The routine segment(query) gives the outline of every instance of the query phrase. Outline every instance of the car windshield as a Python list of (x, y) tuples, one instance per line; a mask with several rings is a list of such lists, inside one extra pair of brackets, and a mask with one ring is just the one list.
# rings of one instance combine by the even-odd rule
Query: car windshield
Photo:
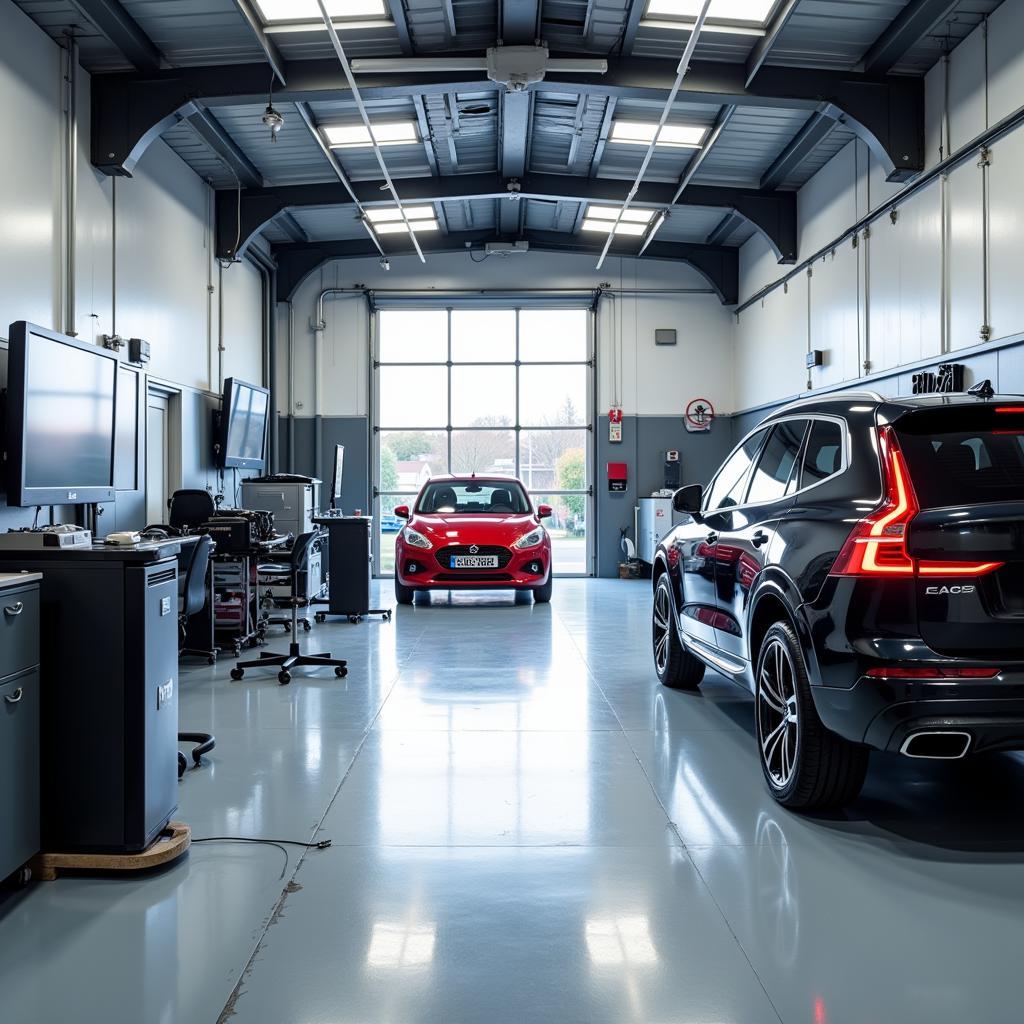
[(486, 513), (509, 514), (522, 514), (531, 512), (529, 500), (518, 481), (476, 479), (468, 481), (444, 481), (427, 484), (421, 493), (416, 511), (422, 514), (475, 514)]

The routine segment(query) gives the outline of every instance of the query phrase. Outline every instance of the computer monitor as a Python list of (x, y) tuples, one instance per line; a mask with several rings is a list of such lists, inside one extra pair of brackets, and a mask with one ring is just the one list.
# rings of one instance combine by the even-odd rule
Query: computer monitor
[(344, 446), (340, 444), (336, 444), (331, 484), (331, 492), (330, 509), (337, 509), (341, 496), (344, 459)]
[(115, 416), (118, 380), (118, 361), (116, 355), (97, 346), (21, 320), (9, 326), (6, 444), (8, 465), (8, 505), (22, 507), (59, 504), (89, 504), (114, 500)]
[(266, 451), (270, 398), (270, 393), (268, 389), (233, 378), (226, 378), (222, 402), (220, 435), (217, 450), (219, 467), (264, 470), (266, 462)]

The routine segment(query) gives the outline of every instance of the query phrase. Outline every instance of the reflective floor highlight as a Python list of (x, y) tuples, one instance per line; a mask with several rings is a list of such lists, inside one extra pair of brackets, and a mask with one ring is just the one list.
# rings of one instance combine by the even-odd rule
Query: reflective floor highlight
[(6, 1024), (214, 1024), (501, 1024), (515, 1022), (614, 1024), (945, 1022), (1020, 1020), (1024, 993), (1018, 955), (1024, 936), (1024, 760), (1013, 754), (941, 765), (875, 754), (863, 796), (843, 814), (800, 818), (773, 804), (760, 777), (753, 736), (752, 701), (731, 683), (710, 674), (699, 694), (673, 693), (655, 685), (649, 647), (650, 587), (627, 581), (558, 580), (551, 606), (517, 603), (507, 594), (435, 595), (430, 604), (397, 609), (394, 621), (317, 625), (302, 643), (350, 659), (346, 680), (318, 669), (281, 688), (272, 672), (229, 681), (230, 664), (182, 666), (181, 728), (215, 731), (218, 747), (205, 765), (181, 780), (179, 813), (196, 835), (334, 841), (326, 851), (221, 842), (196, 845), (180, 864), (143, 880), (64, 878), (0, 897), (0, 1019)]

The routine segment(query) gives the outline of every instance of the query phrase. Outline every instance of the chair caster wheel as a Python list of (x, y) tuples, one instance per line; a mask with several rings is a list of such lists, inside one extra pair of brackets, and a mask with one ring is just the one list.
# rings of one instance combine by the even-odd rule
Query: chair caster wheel
[(290, 683), (291, 679), (291, 675), (287, 670), (283, 670), (278, 673), (279, 684), (284, 685)]
[(303, 628), (306, 633), (310, 632), (312, 627), (310, 623), (307, 619), (303, 624)]
[(347, 667), (341, 666), (336, 666), (335, 669), (335, 675), (340, 678), (346, 677), (348, 673)]
[(326, 614), (321, 612), (317, 612), (314, 617), (317, 624), (323, 624), (326, 620)]
[(215, 665), (217, 661), (217, 656), (214, 652), (214, 654), (209, 655), (207, 660), (209, 665)]
[(177, 756), (177, 774), (179, 779), (183, 777), (187, 768), (187, 760), (185, 756), (182, 752), (178, 751)]
[(244, 670), (236, 667), (231, 670), (230, 675), (232, 679), (237, 681), (242, 679), (244, 675)]

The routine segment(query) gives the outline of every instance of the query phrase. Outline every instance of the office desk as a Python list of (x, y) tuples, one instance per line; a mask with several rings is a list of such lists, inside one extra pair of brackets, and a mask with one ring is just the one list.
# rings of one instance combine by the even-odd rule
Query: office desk
[(78, 852), (94, 851), (133, 852), (144, 849), (165, 826), (177, 808), (178, 671), (177, 666), (178, 612), (177, 555), (182, 545), (177, 538), (125, 547), (98, 545), (62, 549), (0, 550), (0, 570), (40, 572), (41, 643), (40, 670), (42, 774), (41, 822), (43, 851)]

